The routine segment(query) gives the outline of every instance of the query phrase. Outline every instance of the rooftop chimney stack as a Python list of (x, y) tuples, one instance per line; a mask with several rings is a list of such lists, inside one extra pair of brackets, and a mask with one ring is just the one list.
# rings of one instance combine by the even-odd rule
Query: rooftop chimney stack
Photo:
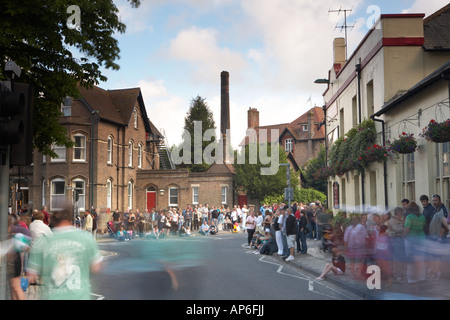
[(334, 59), (333, 64), (336, 74), (339, 72), (344, 65), (346, 61), (346, 50), (345, 46), (346, 46), (344, 38), (335, 38), (333, 42), (333, 57)]
[(259, 111), (255, 108), (251, 108), (251, 106), (248, 110), (248, 129), (253, 128), (259, 127)]
[(228, 160), (228, 148), (230, 142), (226, 139), (229, 139), (229, 134), (227, 137), (227, 129), (229, 132), (230, 126), (230, 117), (229, 94), (229, 73), (226, 71), (222, 71), (221, 74), (221, 129), (220, 127), (223, 145), (223, 158), (224, 162)]

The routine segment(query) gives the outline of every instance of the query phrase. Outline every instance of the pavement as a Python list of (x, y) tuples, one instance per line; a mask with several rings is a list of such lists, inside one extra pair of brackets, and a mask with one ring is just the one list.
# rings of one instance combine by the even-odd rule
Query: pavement
[[(438, 280), (427, 280), (414, 285), (409, 284), (405, 282), (397, 282), (393, 281), (389, 286), (386, 280), (382, 280), (380, 289), (374, 288), (370, 290), (366, 279), (362, 280), (353, 279), (351, 275), (349, 266), (347, 261), (347, 269), (345, 275), (334, 275), (331, 271), (324, 281), (333, 283), (359, 296), (364, 299), (373, 300), (450, 300), (450, 274), (446, 273)], [(317, 276), (321, 274), (326, 263), (331, 262), (332, 257), (330, 252), (321, 250), (321, 240), (308, 239), (307, 242), (308, 249), (307, 254), (296, 253), (293, 261), (283, 263), (293, 265), (310, 273)], [(450, 263), (441, 263), (441, 270), (449, 270)]]

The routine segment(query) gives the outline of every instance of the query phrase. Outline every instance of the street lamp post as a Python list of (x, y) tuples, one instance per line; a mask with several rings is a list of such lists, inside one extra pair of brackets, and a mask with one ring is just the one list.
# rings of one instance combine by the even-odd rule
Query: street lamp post
[(285, 201), (287, 197), (289, 208), (291, 207), (291, 200), (293, 200), (293, 189), (291, 188), (290, 171), (290, 163), (281, 163), (283, 164), (279, 164), (279, 166), (286, 166), (286, 174), (287, 178), (288, 188), (285, 189)]

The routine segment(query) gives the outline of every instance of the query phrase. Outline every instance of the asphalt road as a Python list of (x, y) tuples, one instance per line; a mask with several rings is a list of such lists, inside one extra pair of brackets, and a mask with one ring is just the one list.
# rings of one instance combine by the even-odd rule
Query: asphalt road
[(94, 299), (105, 300), (221, 300), (237, 301), (290, 300), (337, 300), (360, 299), (353, 294), (330, 283), (313, 281), (315, 277), (274, 256), (260, 255), (253, 254), (253, 250), (245, 248), (246, 242), (246, 234), (223, 233), (215, 236), (195, 236), (188, 238), (171, 237), (159, 240), (142, 240), (136, 239), (126, 242), (120, 242), (113, 239), (99, 242), (99, 246), (105, 258), (102, 271), (92, 279), (92, 292)]

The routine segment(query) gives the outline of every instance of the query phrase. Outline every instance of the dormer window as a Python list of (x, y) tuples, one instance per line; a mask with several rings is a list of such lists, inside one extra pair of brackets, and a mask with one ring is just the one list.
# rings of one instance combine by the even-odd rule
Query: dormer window
[(302, 131), (308, 131), (308, 125), (307, 124), (303, 124), (301, 125)]

